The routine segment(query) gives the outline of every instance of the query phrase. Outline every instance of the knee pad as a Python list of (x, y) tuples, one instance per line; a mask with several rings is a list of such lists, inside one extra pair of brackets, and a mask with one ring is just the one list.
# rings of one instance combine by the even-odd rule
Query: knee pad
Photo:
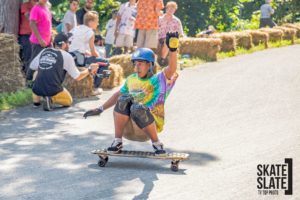
[(124, 94), (120, 96), (117, 101), (116, 106), (115, 105), (114, 111), (122, 114), (127, 115), (129, 116), (130, 114), (130, 108), (132, 104), (133, 100), (133, 97), (129, 94)]
[(154, 122), (154, 118), (151, 113), (149, 109), (150, 108), (148, 108), (142, 104), (137, 103), (133, 103), (130, 109), (131, 117), (135, 122), (138, 126), (138, 127), (142, 129)]

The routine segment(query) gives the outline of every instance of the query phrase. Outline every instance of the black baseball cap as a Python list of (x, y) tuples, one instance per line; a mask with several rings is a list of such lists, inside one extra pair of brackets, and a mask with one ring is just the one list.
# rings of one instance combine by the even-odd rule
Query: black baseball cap
[(63, 43), (67, 43), (69, 39), (72, 35), (71, 33), (66, 34), (63, 32), (61, 32), (57, 34), (54, 39), (54, 44), (59, 45), (61, 45)]

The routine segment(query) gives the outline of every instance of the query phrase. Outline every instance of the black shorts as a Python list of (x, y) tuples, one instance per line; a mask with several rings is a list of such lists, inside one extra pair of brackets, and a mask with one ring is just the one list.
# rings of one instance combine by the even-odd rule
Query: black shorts
[(137, 125), (138, 127), (142, 129), (146, 127), (154, 122), (154, 118), (152, 114), (149, 109), (145, 106), (141, 104), (132, 102), (132, 100), (130, 100), (122, 99), (122, 95), (118, 100), (115, 107), (114, 106), (114, 111), (121, 114), (129, 116)]

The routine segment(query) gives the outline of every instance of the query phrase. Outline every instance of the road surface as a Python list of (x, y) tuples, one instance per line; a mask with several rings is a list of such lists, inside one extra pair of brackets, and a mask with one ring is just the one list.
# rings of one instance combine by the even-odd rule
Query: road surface
[[(191, 159), (180, 164), (178, 173), (172, 172), (168, 161), (158, 160), (111, 157), (109, 162), (105, 168), (99, 168), (97, 164), (98, 158), (89, 151), (98, 148), (105, 148), (111, 144), (113, 137), (113, 124), (112, 109), (105, 112), (99, 117), (91, 117), (85, 120), (81, 117), (85, 110), (96, 107), (106, 100), (114, 91), (106, 91), (100, 99), (92, 98), (78, 101), (70, 108), (47, 112), (29, 106), (6, 112), (0, 112), (0, 199), (10, 200), (23, 199), (29, 200), (36, 199), (40, 200), (81, 199), (91, 200), (100, 199), (126, 200), (131, 199), (229, 199), (247, 200), (260, 199), (300, 199), (300, 50), (300, 44), (276, 49), (272, 49), (226, 59), (218, 62), (209, 63), (183, 70), (166, 104), (166, 125), (160, 137), (168, 151), (185, 152), (191, 154)], [(259, 195), (257, 187), (257, 165), (262, 164), (284, 164), (284, 158), (293, 158), (293, 195), (286, 197), (280, 189), (278, 195)], [(125, 149), (152, 150), (151, 144), (124, 140)]]

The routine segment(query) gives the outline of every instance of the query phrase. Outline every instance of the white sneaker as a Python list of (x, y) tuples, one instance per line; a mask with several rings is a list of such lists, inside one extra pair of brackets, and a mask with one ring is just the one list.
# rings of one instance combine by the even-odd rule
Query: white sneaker
[(93, 96), (101, 95), (103, 93), (103, 89), (101, 88), (94, 88), (91, 94)]

